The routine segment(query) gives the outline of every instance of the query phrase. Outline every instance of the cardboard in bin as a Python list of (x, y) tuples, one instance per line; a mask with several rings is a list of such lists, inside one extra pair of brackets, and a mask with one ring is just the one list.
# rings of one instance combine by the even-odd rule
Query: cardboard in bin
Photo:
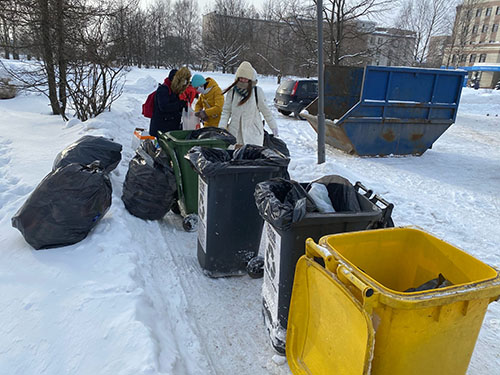
[[(337, 234), (322, 237), (318, 246), (310, 238), (306, 242), (306, 254), (298, 260), (290, 308), (286, 348), (287, 358), (293, 374), (400, 375), (422, 375), (465, 374), (489, 303), (497, 299), (500, 294), (500, 277), (498, 271), (461, 250), (417, 228), (407, 227)], [(453, 285), (443, 288), (408, 293), (404, 291), (436, 277), (441, 272)]]

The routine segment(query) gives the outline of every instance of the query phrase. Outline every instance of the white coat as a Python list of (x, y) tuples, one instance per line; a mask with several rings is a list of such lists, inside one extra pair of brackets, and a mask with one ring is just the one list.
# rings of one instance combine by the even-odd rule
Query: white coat
[(274, 133), (277, 129), (277, 125), (265, 101), (265, 95), (263, 89), (256, 85), (257, 95), (257, 101), (255, 94), (255, 88), (252, 88), (252, 95), (243, 105), (237, 105), (243, 98), (233, 89), (227, 92), (222, 112), (219, 128), (226, 128), (232, 135), (236, 137), (237, 144), (253, 144), (262, 146), (264, 137), (264, 127), (261, 116), (261, 112), (266, 122)]

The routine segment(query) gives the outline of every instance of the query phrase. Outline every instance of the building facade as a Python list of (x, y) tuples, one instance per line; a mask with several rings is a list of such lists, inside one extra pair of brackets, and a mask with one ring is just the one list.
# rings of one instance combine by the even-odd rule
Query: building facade
[(500, 66), (500, 34), (499, 30), (500, 22), (500, 1), (478, 0), (465, 0), (457, 9), (453, 32), (450, 43), (447, 45), (443, 61), (443, 65), (450, 67), (478, 67), (486, 71), (474, 71), (468, 76), (471, 82), (479, 81), (479, 87), (486, 88), (491, 88), (495, 86), (500, 79), (500, 71), (496, 71)]

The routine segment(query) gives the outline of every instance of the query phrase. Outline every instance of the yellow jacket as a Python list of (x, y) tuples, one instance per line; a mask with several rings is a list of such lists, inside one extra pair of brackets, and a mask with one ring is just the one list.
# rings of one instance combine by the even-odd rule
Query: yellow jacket
[(210, 126), (217, 127), (219, 123), (224, 102), (224, 96), (222, 95), (222, 91), (214, 79), (208, 77), (206, 78), (207, 84), (207, 89), (209, 91), (205, 94), (200, 94), (195, 106), (195, 112), (199, 111), (204, 110), (208, 117), (208, 119), (204, 121), (204, 126)]

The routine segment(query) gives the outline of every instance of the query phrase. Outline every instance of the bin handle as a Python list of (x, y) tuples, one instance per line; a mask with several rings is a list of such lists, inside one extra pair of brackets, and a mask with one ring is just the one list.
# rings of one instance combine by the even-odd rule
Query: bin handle
[[(376, 194), (370, 199), (369, 199), (373, 204), (377, 205), (378, 201), (379, 202), (383, 204), (386, 207), (382, 208), (382, 216), (378, 222), (375, 225), (376, 228), (383, 228), (394, 227), (394, 224), (391, 217), (394, 206), (394, 204), (390, 203), (380, 196)], [(370, 229), (372, 228), (367, 228)]]
[(344, 283), (348, 282), (358, 289), (361, 292), (363, 304), (366, 304), (366, 298), (372, 297), (374, 294), (374, 290), (357, 277), (344, 265), (339, 263), (327, 249), (317, 244), (310, 237), (306, 241), (306, 257), (313, 258), (315, 257), (323, 259), (325, 263), (325, 268), (329, 271), (337, 275), (338, 278)]
[(374, 290), (362, 281), (351, 272), (348, 268), (341, 264), (339, 264), (337, 268), (337, 276), (342, 279), (344, 279), (348, 281), (359, 290), (364, 298), (368, 298), (374, 295)]
[(315, 243), (312, 238), (306, 238), (306, 256), (310, 258), (319, 258), (323, 259), (325, 263), (325, 267), (331, 271), (333, 271), (331, 267), (328, 266), (332, 263), (335, 263), (333, 255), (324, 248)]
[(355, 189), (358, 193), (360, 189), (364, 191), (365, 192), (364, 195), (367, 199), (371, 199), (370, 198), (373, 193), (374, 192), (370, 189), (368, 189), (359, 181), (357, 181), (354, 186)]

